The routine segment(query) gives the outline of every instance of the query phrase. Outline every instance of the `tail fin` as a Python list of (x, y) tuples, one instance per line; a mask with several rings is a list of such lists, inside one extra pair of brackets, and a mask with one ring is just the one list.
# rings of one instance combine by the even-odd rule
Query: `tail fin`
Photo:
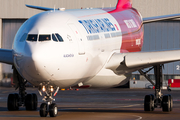
[(132, 8), (132, 0), (118, 0), (116, 7), (117, 8), (113, 10), (108, 12), (108, 13), (112, 13), (121, 11), (125, 9)]
[(132, 8), (132, 0), (118, 0), (118, 2), (116, 6), (116, 10), (120, 9), (124, 8), (122, 9)]

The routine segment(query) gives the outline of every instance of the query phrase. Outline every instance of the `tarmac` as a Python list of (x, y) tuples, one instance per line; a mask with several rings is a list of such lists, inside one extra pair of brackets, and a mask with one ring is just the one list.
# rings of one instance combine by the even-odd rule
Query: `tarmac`
[(14, 88), (6, 87), (0, 87), (0, 120), (46, 120), (50, 119), (57, 120), (55, 119), (62, 120), (171, 120), (169, 119), (176, 120), (180, 120), (180, 92), (176, 90), (170, 92), (166, 90), (162, 90), (162, 94), (171, 94), (173, 98), (174, 106), (172, 112), (162, 112), (162, 108), (157, 108), (152, 112), (144, 112), (144, 108), (143, 106), (144, 100), (144, 96), (148, 94), (153, 94), (155, 90), (151, 89), (134, 89), (122, 88), (100, 89), (81, 89), (77, 91), (75, 90), (63, 91), (59, 91), (56, 97), (55, 96), (56, 101), (55, 101), (58, 106), (58, 116), (53, 118), (48, 116), (49, 117), (39, 117), (39, 107), (42, 102), (42, 98), (38, 93), (37, 88), (27, 88), (27, 93), (37, 93), (38, 97), (38, 111), (26, 111), (24, 107), (20, 107), (20, 111), (7, 111), (7, 98), (9, 93), (19, 92), (14, 90)]

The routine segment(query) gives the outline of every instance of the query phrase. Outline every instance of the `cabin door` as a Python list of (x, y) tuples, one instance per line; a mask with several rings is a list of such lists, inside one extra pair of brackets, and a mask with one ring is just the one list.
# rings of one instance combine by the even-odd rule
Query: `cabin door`
[(75, 25), (73, 24), (69, 24), (69, 26), (73, 32), (75, 36), (78, 43), (78, 44), (79, 53), (78, 51), (79, 55), (84, 55), (85, 53), (84, 43), (81, 35), (79, 31)]

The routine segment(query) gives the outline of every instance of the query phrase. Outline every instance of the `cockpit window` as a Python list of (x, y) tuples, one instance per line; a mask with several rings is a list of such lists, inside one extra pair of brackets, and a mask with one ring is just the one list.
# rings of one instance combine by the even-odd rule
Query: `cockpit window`
[(37, 34), (29, 34), (27, 38), (27, 41), (37, 41)]
[(53, 41), (58, 42), (58, 41), (54, 34), (52, 34), (52, 37)]
[(60, 42), (63, 42), (64, 41), (61, 36), (57, 33), (55, 34)]
[(39, 35), (39, 41), (50, 41), (51, 39), (51, 35)]

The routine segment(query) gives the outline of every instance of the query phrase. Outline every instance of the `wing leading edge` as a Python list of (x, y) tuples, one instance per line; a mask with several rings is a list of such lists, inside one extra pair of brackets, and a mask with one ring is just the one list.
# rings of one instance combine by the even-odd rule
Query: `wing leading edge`
[(13, 50), (4, 49), (0, 49), (0, 62), (3, 63), (9, 64), (11, 65), (15, 64), (13, 62)]
[(180, 50), (173, 50), (169, 51), (165, 51), (149, 52), (140, 52), (130, 53), (126, 53), (120, 54), (122, 53), (116, 53), (112, 55), (106, 66), (107, 69), (118, 70), (119, 66), (124, 65), (129, 69), (138, 70), (144, 68), (150, 67), (159, 64), (163, 64), (178, 61), (180, 61)]

